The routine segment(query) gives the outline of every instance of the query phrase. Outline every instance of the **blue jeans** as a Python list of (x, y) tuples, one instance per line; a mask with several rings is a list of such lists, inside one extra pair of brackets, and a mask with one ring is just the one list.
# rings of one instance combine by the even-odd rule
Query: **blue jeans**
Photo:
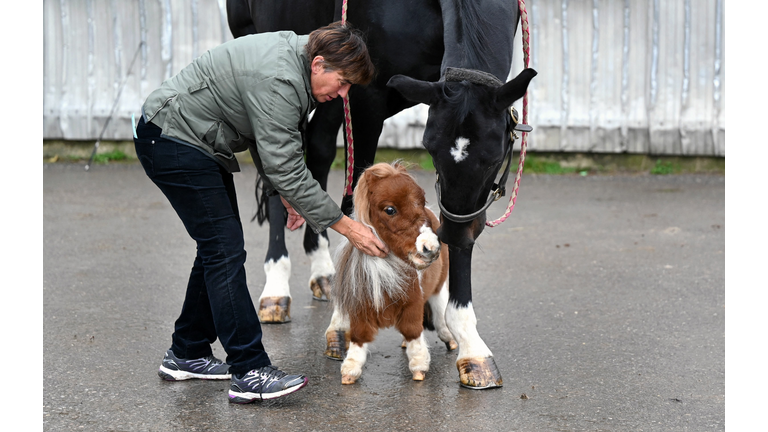
[(259, 320), (246, 284), (244, 236), (238, 209), (233, 176), (213, 159), (195, 148), (160, 137), (161, 129), (152, 123), (145, 123), (142, 118), (137, 126), (135, 142), (136, 153), (146, 173), (168, 199), (190, 235), (197, 242), (197, 254), (191, 272), (181, 313), (175, 323), (171, 349), (178, 358), (193, 359), (212, 355), (211, 345), (218, 337), (227, 354), (227, 361), (233, 374), (240, 374), (271, 364), (262, 344), (262, 333)]

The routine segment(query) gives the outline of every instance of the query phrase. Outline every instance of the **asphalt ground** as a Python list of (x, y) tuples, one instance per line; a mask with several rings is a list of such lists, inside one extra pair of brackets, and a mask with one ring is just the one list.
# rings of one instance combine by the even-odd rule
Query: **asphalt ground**
[[(237, 405), (227, 402), (228, 381), (163, 382), (156, 372), (168, 346), (196, 249), (166, 199), (136, 164), (95, 165), (86, 173), (80, 163), (43, 165), (43, 262), (42, 331), (43, 379), (30, 381), (31, 393), (43, 388), (42, 429), (49, 431), (229, 431), (233, 430), (308, 431), (676, 431), (722, 431), (725, 427), (725, 177), (720, 175), (614, 175), (608, 176), (524, 175), (516, 208), (507, 222), (480, 235), (473, 256), (473, 297), (479, 332), (493, 352), (505, 383), (502, 388), (478, 391), (459, 387), (454, 352), (447, 352), (434, 333), (427, 333), (433, 357), (425, 382), (412, 382), (398, 333), (391, 329), (380, 332), (358, 384), (341, 386), (340, 363), (324, 358), (324, 333), (332, 313), (330, 303), (314, 301), (307, 286), (310, 267), (301, 247), (301, 231), (287, 234), (293, 263), (291, 324), (263, 325), (265, 344), (274, 364), (287, 371), (309, 376), (308, 387), (276, 401)], [(235, 176), (246, 237), (247, 273), (252, 298), (257, 300), (264, 282), (263, 265), (268, 229), (252, 222), (255, 169), (246, 166)], [(434, 209), (434, 173), (413, 170)], [(332, 171), (329, 186), (333, 199), (341, 199), (342, 171)], [(487, 213), (494, 218), (503, 213), (506, 198), (492, 206)], [(226, 357), (217, 341), (213, 353)], [(338, 244), (338, 234), (331, 232), (332, 247)]]

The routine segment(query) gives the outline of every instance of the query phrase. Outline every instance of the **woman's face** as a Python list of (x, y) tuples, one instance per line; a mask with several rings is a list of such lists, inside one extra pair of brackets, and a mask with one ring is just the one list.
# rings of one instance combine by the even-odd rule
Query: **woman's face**
[(338, 71), (327, 70), (324, 65), (322, 56), (316, 56), (313, 60), (311, 66), (311, 84), (312, 94), (319, 103), (327, 102), (339, 96), (346, 96), (352, 84), (347, 82)]

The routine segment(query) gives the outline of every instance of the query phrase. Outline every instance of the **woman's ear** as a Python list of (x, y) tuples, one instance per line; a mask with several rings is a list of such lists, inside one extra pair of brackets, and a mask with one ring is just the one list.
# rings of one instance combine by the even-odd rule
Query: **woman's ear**
[(315, 56), (311, 63), (311, 68), (312, 72), (317, 74), (321, 73), (325, 71), (324, 61), (324, 57), (322, 56)]

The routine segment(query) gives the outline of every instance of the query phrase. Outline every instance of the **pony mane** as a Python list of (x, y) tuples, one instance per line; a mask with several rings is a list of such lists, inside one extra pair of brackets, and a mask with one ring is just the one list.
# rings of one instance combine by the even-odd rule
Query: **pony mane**
[(348, 311), (359, 311), (372, 306), (375, 311), (382, 311), (386, 308), (387, 298), (391, 301), (397, 301), (406, 295), (406, 281), (415, 276), (416, 272), (413, 268), (393, 254), (389, 254), (386, 258), (369, 256), (352, 246), (346, 238), (342, 238), (341, 242), (337, 248), (334, 259), (336, 270), (336, 274), (333, 279), (332, 297), (335, 303), (340, 309)]

